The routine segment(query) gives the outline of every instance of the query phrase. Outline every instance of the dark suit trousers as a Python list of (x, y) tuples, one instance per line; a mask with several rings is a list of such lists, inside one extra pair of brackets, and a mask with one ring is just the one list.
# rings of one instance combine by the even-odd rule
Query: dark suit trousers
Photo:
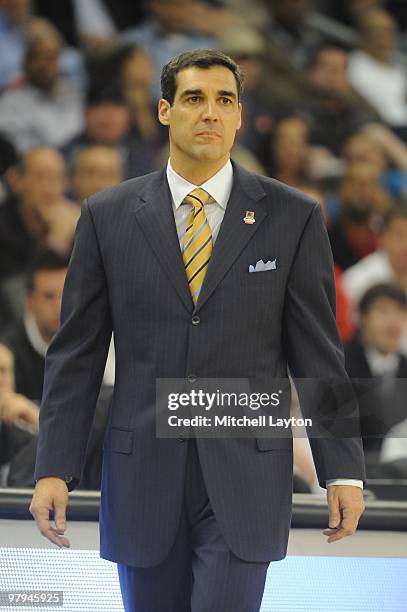
[(167, 558), (158, 566), (142, 568), (118, 564), (118, 571), (125, 612), (259, 612), (267, 573), (268, 563), (254, 563), (241, 560), (232, 553), (221, 534), (209, 500), (202, 474), (195, 441), (191, 440), (184, 442), (189, 444), (185, 481), (183, 507), (176, 540)]

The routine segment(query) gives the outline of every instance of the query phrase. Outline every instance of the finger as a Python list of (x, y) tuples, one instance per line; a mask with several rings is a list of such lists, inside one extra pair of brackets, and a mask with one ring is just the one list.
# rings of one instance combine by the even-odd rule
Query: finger
[(70, 547), (70, 542), (67, 538), (60, 535), (56, 529), (49, 525), (49, 528), (41, 532), (44, 537), (54, 544), (61, 548), (63, 547), (68, 548)]
[(63, 503), (55, 502), (55, 504), (54, 519), (57, 530), (64, 532), (66, 528), (66, 515), (65, 511), (66, 505)]
[(52, 527), (49, 520), (49, 508), (43, 507), (38, 508), (34, 505), (30, 505), (30, 511), (34, 518), (36, 522), (38, 529), (43, 536), (53, 543), (60, 547), (63, 546), (70, 547), (70, 543), (68, 539), (61, 537), (62, 533), (61, 531)]
[(342, 529), (338, 529), (336, 532), (329, 536), (327, 542), (329, 543), (333, 543), (338, 541), (352, 534), (347, 531), (348, 530)]
[(57, 534), (57, 530), (52, 527), (49, 520), (49, 510), (46, 508), (40, 508), (42, 509), (34, 510), (32, 513), (36, 521), (38, 529), (43, 536), (53, 543), (59, 546), (68, 544), (69, 547), (69, 542), (66, 538), (62, 538)]
[(339, 506), (337, 501), (335, 500), (336, 501), (331, 501), (329, 505), (329, 527), (331, 528), (335, 528), (339, 527), (341, 520), (341, 516)]
[(357, 526), (357, 522), (353, 521), (349, 518), (348, 520), (343, 520), (339, 528), (335, 529), (325, 529), (323, 533), (328, 536), (328, 543), (336, 542), (345, 537), (352, 535), (356, 530)]

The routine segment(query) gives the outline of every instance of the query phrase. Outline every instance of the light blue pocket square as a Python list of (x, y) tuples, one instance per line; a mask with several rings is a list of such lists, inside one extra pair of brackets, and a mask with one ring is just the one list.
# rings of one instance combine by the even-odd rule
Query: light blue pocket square
[(255, 272), (260, 272), (264, 271), (275, 270), (276, 268), (276, 259), (272, 260), (274, 261), (269, 260), (265, 262), (261, 259), (255, 265), (249, 265), (249, 271), (250, 273)]

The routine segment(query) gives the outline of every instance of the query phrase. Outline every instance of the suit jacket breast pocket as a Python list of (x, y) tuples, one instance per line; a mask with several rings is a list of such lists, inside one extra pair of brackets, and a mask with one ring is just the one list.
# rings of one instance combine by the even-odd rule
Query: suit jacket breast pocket
[(240, 281), (243, 286), (251, 287), (252, 286), (264, 286), (265, 288), (278, 285), (283, 281), (284, 276), (282, 268), (277, 268), (269, 270), (256, 272), (251, 272), (245, 271), (241, 276)]

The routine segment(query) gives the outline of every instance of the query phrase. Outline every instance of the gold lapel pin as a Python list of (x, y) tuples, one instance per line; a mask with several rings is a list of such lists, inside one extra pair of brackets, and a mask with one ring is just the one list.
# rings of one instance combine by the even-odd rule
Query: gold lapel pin
[(255, 215), (254, 211), (246, 211), (246, 214), (243, 220), (245, 224), (251, 224), (255, 223)]

